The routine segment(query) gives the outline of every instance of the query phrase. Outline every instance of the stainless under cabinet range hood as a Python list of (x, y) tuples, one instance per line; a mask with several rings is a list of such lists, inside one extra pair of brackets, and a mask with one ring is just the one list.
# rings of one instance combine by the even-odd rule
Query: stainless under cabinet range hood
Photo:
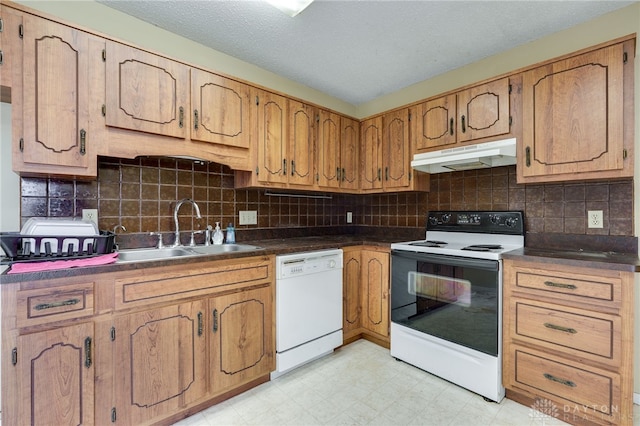
[(516, 164), (516, 138), (508, 139), (458, 147), (436, 151), (428, 152), (414, 155), (411, 165), (413, 169), (428, 173), (437, 173), (493, 167)]

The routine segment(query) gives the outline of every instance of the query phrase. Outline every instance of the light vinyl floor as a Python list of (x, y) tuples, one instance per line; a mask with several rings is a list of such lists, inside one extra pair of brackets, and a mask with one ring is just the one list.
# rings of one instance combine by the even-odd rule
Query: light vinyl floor
[[(174, 424), (180, 426), (253, 425), (293, 425), (297, 426), (330, 425), (458, 425), (462, 426), (503, 425), (564, 425), (564, 422), (507, 399), (500, 403), (488, 402), (482, 397), (391, 357), (388, 350), (365, 340), (359, 340), (336, 351), (332, 354), (312, 362), (251, 390)], [(635, 406), (634, 425), (639, 425), (640, 410)]]

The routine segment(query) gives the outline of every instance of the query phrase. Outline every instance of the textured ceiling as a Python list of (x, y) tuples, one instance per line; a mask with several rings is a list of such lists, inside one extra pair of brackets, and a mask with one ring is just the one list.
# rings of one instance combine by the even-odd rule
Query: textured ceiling
[(294, 19), (261, 1), (213, 0), (202, 1), (188, 0), (97, 0), (103, 4), (177, 34), (355, 105), (361, 104), (424, 80), (583, 22), (633, 3), (629, 1), (388, 1), (356, 0), (347, 1), (317, 0)]

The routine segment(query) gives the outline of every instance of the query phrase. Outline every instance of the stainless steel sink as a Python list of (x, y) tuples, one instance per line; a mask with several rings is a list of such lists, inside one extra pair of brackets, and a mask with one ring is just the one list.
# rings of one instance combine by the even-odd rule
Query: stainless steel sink
[(154, 248), (149, 248), (124, 250), (118, 251), (118, 263), (131, 262), (138, 262), (187, 257), (223, 254), (234, 252), (241, 252), (263, 250), (262, 247), (244, 244), (225, 244), (223, 245), (201, 246), (188, 247), (186, 246), (164, 248), (160, 249)]
[(220, 254), (232, 252), (241, 252), (248, 251), (263, 250), (263, 248), (257, 246), (242, 244), (224, 244), (222, 245), (198, 246), (193, 247), (189, 247), (188, 249), (198, 254), (207, 255)]

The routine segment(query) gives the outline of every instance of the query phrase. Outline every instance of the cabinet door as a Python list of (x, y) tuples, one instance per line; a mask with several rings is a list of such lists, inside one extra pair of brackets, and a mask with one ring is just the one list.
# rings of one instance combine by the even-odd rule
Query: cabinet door
[(445, 148), (449, 145), (455, 144), (457, 140), (456, 135), (456, 94), (447, 96), (426, 102), (413, 108), (412, 117), (413, 133), (416, 145), (418, 151), (436, 148)]
[(110, 126), (185, 139), (188, 116), (186, 109), (189, 105), (189, 68), (184, 65), (150, 53), (107, 40), (106, 61), (106, 124)]
[(389, 336), (389, 254), (375, 251), (362, 250), (362, 264), (363, 294), (362, 298), (363, 310), (362, 324), (364, 328), (384, 337)]
[(274, 360), (274, 349), (272, 288), (268, 286), (248, 291), (232, 294), (210, 299), (210, 321), (211, 337), (210, 368), (212, 384), (212, 388), (215, 393), (231, 389), (267, 374), (275, 369)]
[(361, 279), (362, 275), (361, 270), (361, 248), (344, 248), (343, 269), (343, 337), (345, 341), (349, 338), (359, 333), (361, 325), (362, 302)]
[(249, 86), (208, 72), (191, 68), (191, 75), (191, 140), (215, 143), (237, 147), (248, 148), (251, 136), (251, 122), (250, 118), (251, 98)]
[(257, 95), (257, 148), (258, 180), (262, 182), (287, 183), (287, 101), (284, 97), (261, 91)]
[(321, 109), (319, 116), (317, 152), (318, 157), (317, 162), (318, 186), (339, 188), (341, 179), (340, 146), (341, 125), (339, 115)]
[[(94, 390), (95, 372), (93, 360), (93, 323), (85, 323), (18, 337), (17, 360), (19, 390), (6, 389), (3, 398), (20, 398), (18, 423), (27, 424), (43, 424), (60, 425), (64, 424), (85, 425), (94, 424)], [(16, 391), (16, 396), (8, 395)]]
[(524, 177), (539, 176), (568, 175), (570, 180), (598, 176), (590, 173), (622, 170), (624, 149), (623, 140), (623, 44), (619, 44), (546, 65), (523, 73), (523, 151), (518, 152), (524, 159), (521, 169)]
[[(23, 141), (20, 145), (19, 157), (13, 166), (19, 171), (39, 170), (45, 173), (50, 169), (35, 166), (53, 166), (52, 172), (59, 170), (65, 174), (95, 175), (96, 163), (96, 145), (89, 128), (90, 123), (89, 116), (91, 100), (90, 83), (95, 69), (89, 65), (100, 60), (100, 51), (90, 51), (90, 42), (98, 39), (87, 34), (56, 23), (29, 15), (24, 15), (23, 96)], [(18, 162), (24, 163), (24, 168)]]
[(206, 300), (199, 300), (125, 315), (115, 319), (115, 360), (117, 368), (114, 372), (114, 380), (117, 391), (115, 396), (118, 422), (125, 424), (141, 424), (173, 414), (205, 397), (207, 392), (206, 361), (206, 339), (204, 322), (206, 318)]
[(457, 96), (458, 126), (457, 141), (462, 142), (482, 138), (510, 133), (510, 119), (509, 78), (503, 78), (459, 92)]
[[(19, 79), (21, 72), (20, 59), (22, 56), (22, 40), (19, 35), (20, 34), (19, 27), (22, 23), (22, 14), (15, 10), (7, 7), (0, 4), (0, 17), (2, 20), (2, 31), (0, 31), (0, 51), (2, 51), (2, 60), (0, 63), (0, 86), (4, 86), (10, 88), (13, 86), (13, 78)], [(2, 102), (11, 103), (3, 99)]]
[(383, 174), (383, 185), (385, 189), (390, 189), (405, 188), (409, 186), (411, 174), (410, 163), (411, 150), (409, 136), (409, 112), (407, 108), (383, 115), (383, 139), (382, 143), (383, 163), (384, 167)]
[(288, 157), (288, 180), (290, 184), (313, 185), (313, 169), (314, 149), (316, 129), (316, 109), (312, 106), (295, 101), (289, 99), (288, 103), (289, 109), (289, 136), (287, 153)]
[(345, 189), (357, 190), (359, 183), (359, 125), (358, 121), (342, 116), (341, 119), (341, 138), (340, 161), (342, 166), (340, 175), (341, 179), (340, 186)]
[(383, 126), (382, 116), (362, 121), (360, 134), (361, 140), (360, 163), (361, 164), (360, 171), (361, 175), (360, 182), (360, 188), (363, 190), (382, 189), (382, 169), (381, 165), (382, 159), (382, 124)]

